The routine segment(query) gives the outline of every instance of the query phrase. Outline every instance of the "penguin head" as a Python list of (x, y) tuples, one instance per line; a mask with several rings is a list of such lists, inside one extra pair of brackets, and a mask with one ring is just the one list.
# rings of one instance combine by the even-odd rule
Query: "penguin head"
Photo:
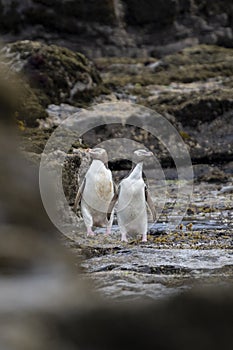
[(105, 164), (107, 164), (108, 160), (108, 156), (106, 150), (102, 148), (95, 148), (91, 149), (88, 149), (89, 154), (91, 155), (92, 159), (100, 160)]
[(140, 149), (135, 151), (134, 150), (133, 156), (133, 160), (132, 158), (133, 163), (137, 163), (136, 164), (143, 161), (146, 157), (150, 157), (153, 156), (153, 152), (145, 150), (146, 149)]

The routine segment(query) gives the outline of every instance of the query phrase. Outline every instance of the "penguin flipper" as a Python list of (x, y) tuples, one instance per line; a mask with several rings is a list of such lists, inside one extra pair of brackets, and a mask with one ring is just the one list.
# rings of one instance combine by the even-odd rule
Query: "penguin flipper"
[(146, 200), (152, 214), (153, 220), (154, 222), (156, 219), (156, 212), (155, 207), (153, 202), (149, 191), (147, 187), (145, 187), (145, 194)]
[(117, 188), (115, 184), (113, 184), (114, 186), (114, 195), (109, 205), (107, 213), (107, 219), (109, 222), (111, 215), (111, 214), (115, 205), (116, 201), (117, 203), (119, 193), (118, 192)]
[(80, 186), (75, 199), (74, 208), (75, 213), (77, 210), (77, 208), (81, 200), (81, 199), (85, 186), (86, 179), (84, 177), (84, 179)]

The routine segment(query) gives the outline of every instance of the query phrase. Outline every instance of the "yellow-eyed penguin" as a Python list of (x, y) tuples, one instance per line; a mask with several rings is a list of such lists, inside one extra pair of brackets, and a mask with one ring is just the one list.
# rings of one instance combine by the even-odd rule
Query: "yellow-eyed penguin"
[(110, 219), (107, 221), (107, 214), (110, 203), (114, 195), (114, 185), (111, 172), (108, 168), (108, 156), (106, 150), (102, 148), (94, 148), (88, 150), (93, 160), (77, 193), (74, 206), (74, 210), (76, 211), (78, 205), (81, 201), (81, 210), (84, 222), (87, 229), (87, 236), (94, 236), (92, 229), (93, 226), (102, 227), (106, 227), (106, 234), (110, 234), (111, 230), (113, 218), (113, 210), (110, 214)]
[(147, 157), (153, 156), (153, 153), (142, 149), (134, 151), (133, 161), (136, 165), (128, 176), (119, 183), (118, 194), (114, 196), (109, 207), (108, 214), (109, 218), (116, 201), (118, 200), (117, 215), (118, 223), (121, 233), (121, 240), (127, 242), (126, 233), (135, 233), (142, 234), (142, 241), (147, 242), (147, 230), (148, 226), (147, 219), (147, 210), (146, 205), (148, 205), (151, 211), (154, 221), (156, 218), (155, 208), (148, 189), (143, 179), (142, 172), (144, 158)]

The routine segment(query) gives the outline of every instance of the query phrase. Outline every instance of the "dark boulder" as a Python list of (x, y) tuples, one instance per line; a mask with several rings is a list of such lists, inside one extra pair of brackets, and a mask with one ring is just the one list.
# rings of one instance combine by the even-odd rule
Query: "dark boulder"
[(28, 107), (31, 103), (30, 113), (26, 113), (22, 118), (28, 126), (33, 126), (37, 125), (36, 119), (41, 118), (41, 113), (36, 112), (36, 104), (44, 109), (51, 103), (59, 104), (65, 102), (80, 106), (85, 106), (97, 95), (103, 91), (101, 84), (101, 79), (92, 62), (88, 60), (85, 56), (80, 53), (69, 50), (65, 48), (52, 45), (46, 45), (39, 42), (27, 41), (20, 41), (11, 44), (7, 44), (1, 51), (2, 55), (2, 59), (10, 68), (13, 72), (21, 73), (27, 87), (26, 96), (30, 94), (32, 98), (24, 98), (24, 104)]

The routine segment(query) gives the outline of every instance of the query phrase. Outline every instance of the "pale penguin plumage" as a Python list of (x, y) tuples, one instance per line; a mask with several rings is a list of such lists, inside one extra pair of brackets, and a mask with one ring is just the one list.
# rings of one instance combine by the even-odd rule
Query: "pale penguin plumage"
[(114, 197), (110, 206), (109, 213), (117, 200), (118, 200), (117, 213), (118, 224), (120, 229), (121, 235), (121, 240), (127, 242), (127, 233), (137, 233), (142, 235), (142, 240), (143, 242), (147, 241), (147, 230), (148, 226), (147, 219), (147, 204), (152, 212), (153, 220), (156, 218), (155, 209), (148, 189), (143, 179), (142, 173), (143, 163), (144, 158), (147, 157), (153, 156), (154, 153), (141, 149), (134, 152), (133, 160), (136, 165), (128, 176), (120, 182), (118, 190), (118, 197), (114, 196)]
[(113, 209), (110, 215), (110, 219), (107, 221), (107, 214), (110, 203), (114, 195), (114, 185), (111, 171), (107, 167), (108, 158), (106, 150), (99, 148), (96, 148), (88, 150), (93, 159), (91, 164), (80, 187), (75, 199), (74, 210), (76, 211), (79, 203), (81, 203), (81, 210), (84, 222), (87, 229), (87, 236), (94, 236), (92, 229), (93, 226), (102, 227), (106, 226), (106, 232), (107, 234), (111, 232), (113, 217)]

